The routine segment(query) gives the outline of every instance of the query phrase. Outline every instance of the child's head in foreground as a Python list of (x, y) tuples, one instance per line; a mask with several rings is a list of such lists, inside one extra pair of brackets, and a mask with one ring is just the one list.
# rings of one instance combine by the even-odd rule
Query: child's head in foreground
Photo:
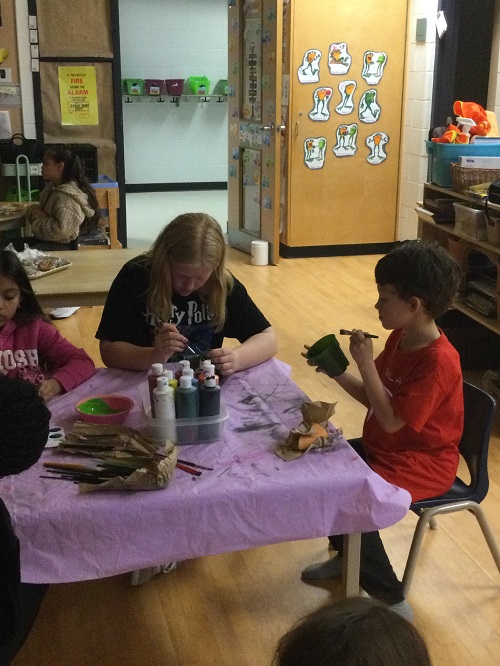
[(359, 598), (345, 599), (312, 613), (300, 622), (281, 638), (278, 644), (273, 662), (274, 666), (430, 666), (431, 662), (425, 642), (413, 625), (385, 606), (371, 599)]
[(428, 316), (433, 319), (447, 311), (457, 293), (461, 277), (461, 271), (458, 264), (445, 248), (434, 243), (413, 240), (402, 243), (379, 260), (375, 268), (375, 279), (378, 287), (390, 286), (395, 289), (399, 297), (404, 300), (409, 300), (413, 297), (419, 298)]

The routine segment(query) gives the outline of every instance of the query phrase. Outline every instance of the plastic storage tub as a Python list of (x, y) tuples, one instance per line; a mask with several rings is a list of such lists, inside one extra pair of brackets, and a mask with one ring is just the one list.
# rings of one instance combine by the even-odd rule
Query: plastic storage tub
[(455, 231), (479, 240), (487, 240), (486, 217), (484, 210), (475, 209), (456, 202), (453, 204), (455, 211)]
[(124, 79), (123, 81), (126, 93), (130, 95), (140, 95), (144, 94), (145, 86), (145, 81), (141, 79)]
[(488, 156), (500, 156), (500, 145), (470, 144), (449, 144), (426, 141), (426, 147), (429, 158), (428, 173), (427, 177), (428, 181), (439, 186), (447, 188), (451, 188), (452, 184), (450, 164), (459, 162), (462, 156), (475, 156), (479, 157)]
[(118, 182), (113, 180), (110, 176), (100, 174), (96, 183), (92, 183), (92, 187), (97, 188), (118, 188)]
[(189, 77), (189, 83), (191, 90), (194, 94), (205, 95), (209, 95), (210, 85), (210, 81), (207, 77), (204, 76), (200, 77)]
[(165, 82), (168, 94), (171, 95), (182, 95), (184, 87), (184, 79), (166, 79)]
[(151, 95), (156, 95), (165, 94), (165, 80), (149, 79), (145, 79), (145, 88), (146, 94)]
[(177, 445), (198, 444), (208, 443), (220, 439), (228, 413), (221, 399), (221, 408), (219, 416), (166, 420), (160, 420), (151, 417), (151, 410), (149, 398), (149, 389), (147, 384), (142, 384), (139, 388), (140, 401), (142, 405), (144, 428), (145, 433), (161, 441), (168, 439)]

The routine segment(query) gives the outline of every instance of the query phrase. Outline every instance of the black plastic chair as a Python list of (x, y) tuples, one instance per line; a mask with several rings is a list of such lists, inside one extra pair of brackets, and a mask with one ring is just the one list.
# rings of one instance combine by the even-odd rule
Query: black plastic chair
[(489, 442), (496, 406), (495, 401), (488, 393), (464, 381), (464, 427), (458, 450), (466, 463), (472, 480), (468, 485), (457, 476), (451, 489), (445, 495), (415, 502), (409, 508), (419, 516), (403, 577), (404, 594), (408, 593), (416, 566), (417, 559), (425, 529), (428, 523), (432, 529), (436, 528), (435, 516), (465, 510), (471, 511), (477, 519), (498, 569), (500, 572), (500, 552), (483, 510), (479, 505), (487, 495), (489, 484), (487, 464)]

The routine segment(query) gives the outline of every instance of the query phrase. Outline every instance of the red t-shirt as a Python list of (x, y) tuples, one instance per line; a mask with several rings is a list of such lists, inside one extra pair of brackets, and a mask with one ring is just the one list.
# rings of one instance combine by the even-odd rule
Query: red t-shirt
[(395, 433), (387, 433), (380, 426), (372, 411), (368, 410), (363, 429), (363, 445), (369, 465), (386, 480), (409, 491), (414, 501), (441, 495), (449, 490), (456, 476), (459, 458), (458, 446), (463, 428), (463, 387), (459, 355), (443, 333), (436, 341), (421, 349), (409, 352), (401, 352), (398, 348), (402, 335), (402, 330), (394, 330), (390, 335), (383, 351), (375, 361), (378, 373), (391, 399), (392, 406), (396, 414), (404, 420), (406, 425)]

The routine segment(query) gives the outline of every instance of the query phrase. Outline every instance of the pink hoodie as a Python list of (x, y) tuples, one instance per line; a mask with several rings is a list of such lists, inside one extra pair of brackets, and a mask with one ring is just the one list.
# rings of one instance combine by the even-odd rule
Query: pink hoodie
[(85, 381), (95, 373), (95, 366), (93, 362), (83, 349), (78, 349), (64, 338), (54, 326), (40, 318), (38, 318), (28, 324), (20, 325), (12, 321), (7, 322), (0, 330), (0, 374), (24, 379), (34, 384), (40, 384), (43, 379), (54, 378), (59, 382), (65, 391), (69, 391)]

